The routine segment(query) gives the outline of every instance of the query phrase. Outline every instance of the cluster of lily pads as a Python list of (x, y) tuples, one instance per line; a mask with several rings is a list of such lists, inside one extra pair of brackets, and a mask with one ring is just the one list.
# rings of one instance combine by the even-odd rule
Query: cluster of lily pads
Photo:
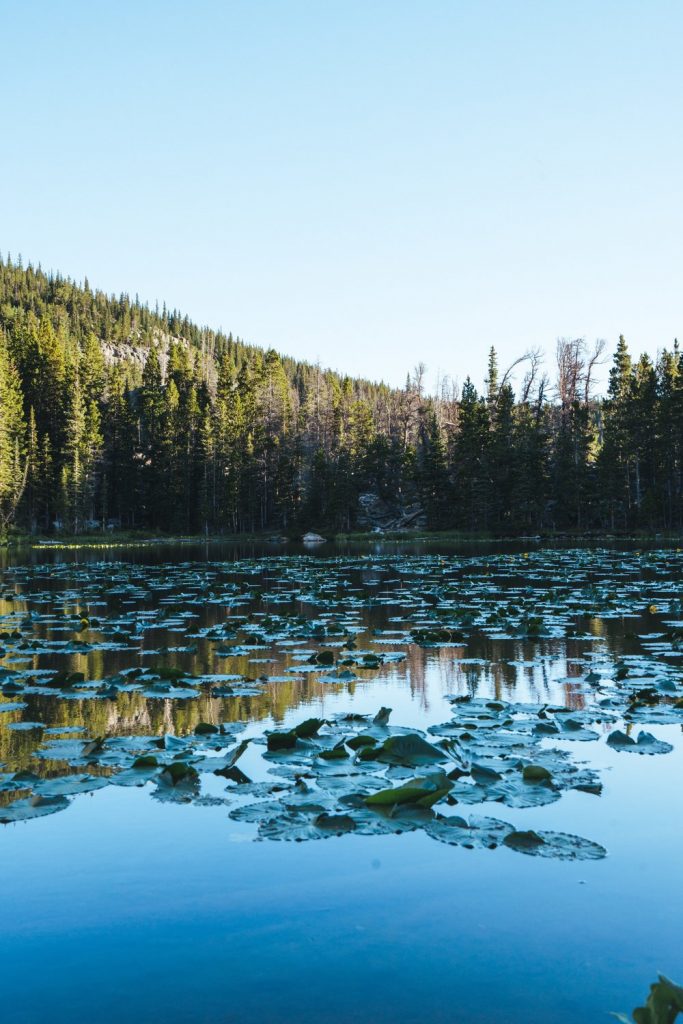
[[(559, 832), (521, 831), (505, 821), (468, 812), (480, 806), (536, 807), (556, 801), (569, 789), (600, 795), (599, 773), (573, 758), (573, 744), (604, 741), (618, 753), (667, 754), (673, 746), (642, 727), (683, 723), (683, 606), (681, 602), (682, 554), (671, 551), (636, 553), (580, 550), (481, 556), (272, 557), (229, 563), (185, 563), (156, 566), (110, 562), (42, 564), (7, 568), (0, 584), (0, 736), (5, 764), (0, 779), (0, 822), (15, 822), (63, 810), (74, 795), (107, 786), (147, 786), (157, 800), (227, 807), (233, 820), (254, 823), (259, 838), (304, 840), (348, 833), (379, 834), (420, 830), (438, 841), (464, 847), (507, 847), (527, 854), (575, 859), (604, 857), (605, 849), (589, 840)], [(464, 691), (451, 696), (451, 718), (424, 731), (392, 725), (386, 708), (373, 717), (347, 712), (306, 720), (289, 729), (269, 728), (236, 742), (251, 715), (229, 716), (231, 705), (297, 679), (343, 689), (407, 667), (406, 657), (419, 650), (463, 667)], [(476, 693), (479, 675), (489, 669), (491, 645), (508, 654), (506, 667), (548, 665), (563, 647), (572, 701), (523, 701)], [(126, 718), (125, 735), (117, 725), (117, 710), (132, 699), (179, 710), (208, 699), (215, 712), (178, 735), (168, 730), (151, 735)], [(112, 709), (109, 728), (95, 735), (71, 711), (94, 701)], [(263, 749), (255, 782), (237, 764), (250, 743)], [(26, 758), (13, 763), (19, 733)], [(609, 634), (613, 619), (622, 631), (619, 637)], [(218, 794), (215, 777), (226, 784)]]

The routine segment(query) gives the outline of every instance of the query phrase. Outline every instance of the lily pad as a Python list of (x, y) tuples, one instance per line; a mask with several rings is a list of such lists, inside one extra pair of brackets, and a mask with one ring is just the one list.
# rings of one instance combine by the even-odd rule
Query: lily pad
[(657, 739), (650, 733), (641, 730), (636, 740), (619, 730), (615, 730), (607, 739), (607, 743), (616, 750), (650, 755), (668, 753), (673, 750), (673, 746), (667, 742)]
[(64, 796), (36, 796), (18, 800), (0, 809), (0, 823), (4, 824), (22, 821), (44, 816), (64, 810), (69, 806), (69, 800)]
[(514, 830), (507, 834), (503, 840), (504, 845), (515, 851), (532, 856), (545, 857), (564, 860), (593, 860), (605, 858), (607, 852), (603, 847), (596, 843), (578, 836), (559, 832), (541, 831), (518, 831)]
[(445, 797), (453, 787), (452, 783), (443, 772), (429, 776), (412, 779), (408, 784), (394, 788), (381, 790), (364, 798), (366, 805), (372, 808), (379, 807), (393, 807), (403, 804), (412, 804), (422, 807), (429, 807)]

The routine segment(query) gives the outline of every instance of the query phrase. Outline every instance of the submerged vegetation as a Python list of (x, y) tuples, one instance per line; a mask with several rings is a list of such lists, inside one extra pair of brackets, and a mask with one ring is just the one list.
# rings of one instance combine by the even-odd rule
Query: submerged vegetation
[(401, 389), (350, 378), (246, 345), (230, 335), (198, 327), (175, 311), (151, 308), (125, 295), (115, 297), (7, 259), (0, 264), (0, 537), (13, 526), (35, 533), (79, 533), (89, 529), (142, 529), (192, 534), (315, 529), (330, 531), (419, 528), (513, 534), (546, 531), (680, 530), (683, 525), (683, 366), (678, 346), (662, 351), (655, 366), (646, 355), (633, 363), (623, 337), (618, 344), (605, 401), (594, 398), (593, 385), (602, 346), (590, 351), (581, 339), (559, 341), (553, 382), (543, 372), (537, 352), (526, 356), (517, 394), (491, 351), (484, 394), (467, 379), (460, 388), (445, 382), (435, 397), (424, 393), (424, 367), (418, 367)]
[[(595, 743), (619, 756), (666, 756), (673, 744), (649, 729), (683, 725), (683, 610), (680, 587), (683, 553), (672, 551), (637, 553), (574, 550), (478, 556), (273, 557), (240, 561), (151, 565), (95, 561), (79, 566), (57, 561), (5, 569), (0, 600), (0, 759), (0, 822), (17, 822), (65, 810), (75, 795), (112, 785), (146, 787), (156, 800), (226, 808), (231, 820), (254, 826), (260, 839), (309, 840), (351, 833), (362, 835), (421, 831), (438, 842), (465, 848), (496, 848), (556, 859), (601, 859), (607, 852), (597, 840), (541, 827), (522, 827), (490, 813), (490, 807), (542, 809), (572, 790), (594, 800), (602, 795), (602, 774), (585, 759)], [(422, 729), (395, 721), (390, 709), (336, 711), (294, 720), (279, 698), (294, 686), (350, 695), (397, 672), (418, 683), (421, 662), (433, 657), (458, 669), (460, 684), (447, 700), (451, 717)], [(517, 697), (504, 679), (521, 668), (545, 676), (559, 660), (568, 674), (538, 694)], [(632, 620), (633, 631), (617, 650), (605, 645), (606, 627)], [(477, 692), (487, 673), (495, 683)]]

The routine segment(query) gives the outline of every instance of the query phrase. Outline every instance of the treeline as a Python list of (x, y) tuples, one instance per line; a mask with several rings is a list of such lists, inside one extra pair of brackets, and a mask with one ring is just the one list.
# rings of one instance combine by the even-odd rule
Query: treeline
[(304, 529), (347, 530), (372, 524), (372, 509), (433, 528), (516, 533), (589, 530), (680, 529), (683, 525), (683, 362), (676, 343), (653, 363), (646, 355), (633, 362), (621, 337), (604, 401), (593, 398), (593, 382), (603, 347), (590, 350), (582, 339), (558, 341), (553, 381), (544, 371), (537, 352), (518, 360), (523, 379), (514, 393), (511, 372), (500, 373), (491, 349), (484, 392), (479, 394), (468, 377), (460, 390), (445, 380), (434, 397), (425, 393), (421, 365), (400, 390), (347, 377), (249, 346), (232, 336), (198, 327), (177, 312), (106, 294), (7, 259), (0, 261), (0, 532), (14, 526), (41, 533), (115, 527), (190, 533)]

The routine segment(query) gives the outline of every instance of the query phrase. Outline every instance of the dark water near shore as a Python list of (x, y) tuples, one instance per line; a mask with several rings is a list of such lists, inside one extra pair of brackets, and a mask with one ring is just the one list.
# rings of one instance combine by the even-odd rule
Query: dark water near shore
[[(61, 811), (0, 828), (3, 895), (0, 911), (3, 1020), (12, 1024), (146, 1020), (167, 1022), (366, 1022), (599, 1022), (642, 1001), (658, 971), (683, 979), (681, 844), (683, 837), (683, 742), (674, 704), (683, 684), (677, 635), (682, 626), (683, 554), (658, 548), (542, 550), (533, 545), (397, 545), (380, 543), (305, 548), (222, 544), (5, 552), (0, 576), (0, 629), (10, 633), (0, 667), (19, 688), (0, 703), (0, 756), (6, 775), (25, 770), (46, 781), (78, 769), (43, 754), (53, 740), (169, 735), (190, 740), (198, 723), (239, 728), (256, 742), (268, 728), (288, 729), (310, 716), (331, 720), (347, 711), (372, 716), (382, 705), (393, 709), (390, 723), (425, 731), (450, 719), (455, 695), (539, 707), (547, 704), (587, 717), (598, 697), (613, 700), (619, 668), (662, 688), (661, 708), (639, 712), (638, 726), (674, 748), (654, 757), (616, 749), (605, 742), (612, 729), (625, 727), (622, 708), (611, 704), (613, 720), (598, 721), (593, 741), (547, 740), (601, 776), (601, 795), (568, 788), (556, 802), (523, 807), (492, 802), (466, 809), (503, 819), (518, 829), (543, 829), (585, 837), (608, 851), (603, 859), (574, 861), (521, 855), (509, 848), (469, 849), (436, 841), (423, 830), (336, 836), (317, 842), (256, 841), (256, 826), (228, 816), (240, 800), (224, 778), (202, 774), (202, 795), (226, 803), (156, 799), (153, 779), (142, 787), (114, 785), (75, 795)], [(126, 673), (161, 666), (180, 669), (194, 685), (186, 695)], [(253, 741), (238, 764), (256, 783), (274, 780), (262, 746)], [(457, 620), (464, 633), (436, 646), (415, 643), (414, 630)], [(321, 648), (348, 656), (350, 680), (308, 661)], [(73, 689), (43, 687), (58, 672), (83, 673)], [(103, 763), (89, 770), (108, 781), (120, 766)], [(233, 677), (231, 694), (215, 696), (219, 676)], [(587, 683), (589, 668), (603, 681)], [(0, 794), (9, 807), (16, 794)]]

